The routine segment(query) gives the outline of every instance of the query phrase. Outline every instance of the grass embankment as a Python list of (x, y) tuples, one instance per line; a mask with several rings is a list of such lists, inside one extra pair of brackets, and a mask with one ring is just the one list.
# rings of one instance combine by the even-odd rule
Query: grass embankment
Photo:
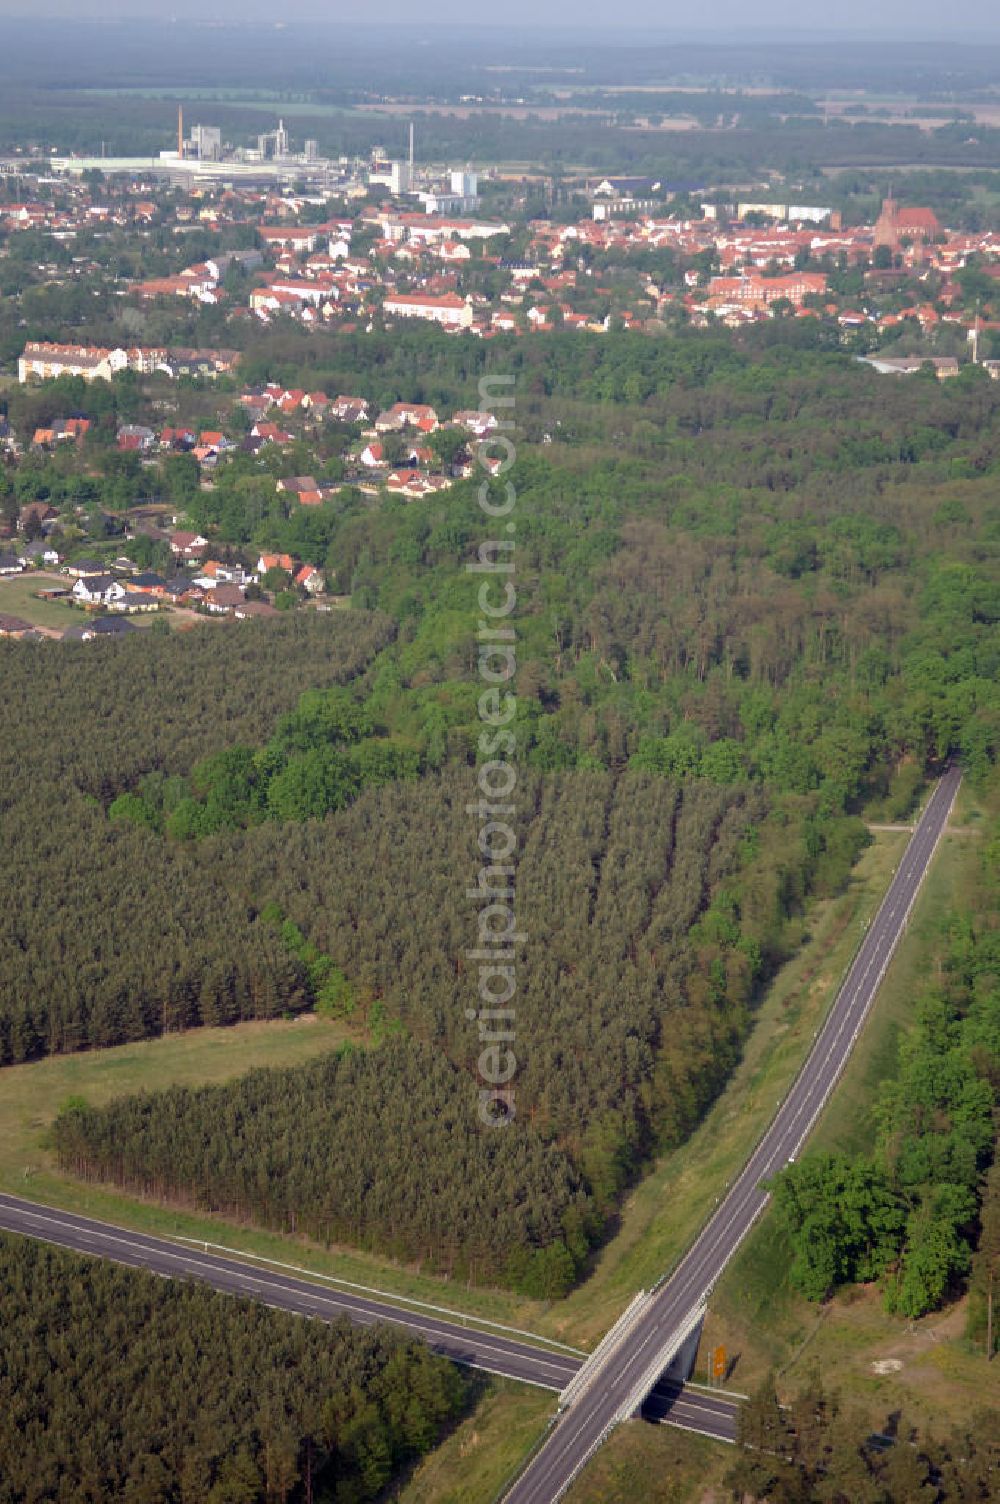
[[(885, 1314), (877, 1287), (848, 1288), (821, 1307), (805, 1301), (790, 1287), (787, 1275), (792, 1253), (771, 1215), (766, 1215), (721, 1281), (713, 1299), (703, 1344), (724, 1343), (736, 1362), (731, 1382), (742, 1390), (755, 1385), (771, 1367), (778, 1372), (781, 1388), (794, 1391), (817, 1368), (827, 1385), (868, 1408), (873, 1425), (882, 1426), (888, 1414), (902, 1407), (913, 1420), (939, 1428), (966, 1419), (987, 1400), (991, 1387), (986, 1361), (964, 1341), (964, 1300), (914, 1322)], [(984, 819), (984, 809), (963, 789), (951, 823), (956, 832), (945, 836), (917, 903), (909, 929), (881, 987), (876, 1005), (843, 1078), (811, 1139), (810, 1149), (852, 1153), (869, 1152), (875, 1140), (875, 1110), (881, 1082), (895, 1073), (900, 1041), (912, 1022), (914, 1002), (933, 978), (934, 941), (949, 913), (974, 906), (980, 852), (976, 834)], [(898, 1371), (879, 1375), (871, 1365), (887, 1359), (902, 1364)]]
[(694, 1504), (729, 1497), (721, 1491), (722, 1478), (733, 1460), (733, 1450), (698, 1435), (663, 1426), (654, 1426), (635, 1420), (616, 1430), (567, 1493), (567, 1504)]
[(490, 1381), (471, 1414), (386, 1497), (394, 1504), (492, 1504), (544, 1429), (554, 1409), (554, 1397), (531, 1387), (499, 1379)]
[[(553, 1396), (502, 1380), (490, 1383), (472, 1412), (388, 1497), (392, 1504), (494, 1504), (542, 1433), (554, 1411)], [(570, 1490), (568, 1504), (680, 1504), (712, 1497), (706, 1490), (719, 1487), (732, 1458), (732, 1451), (694, 1434), (636, 1421), (616, 1431)]]

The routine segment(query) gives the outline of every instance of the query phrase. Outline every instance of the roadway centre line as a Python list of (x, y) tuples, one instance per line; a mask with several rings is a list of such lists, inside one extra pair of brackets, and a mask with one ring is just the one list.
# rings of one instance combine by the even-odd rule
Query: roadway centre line
[(514, 1504), (551, 1504), (562, 1496), (622, 1413), (615, 1401), (624, 1393), (626, 1400), (643, 1373), (645, 1341), (642, 1329), (647, 1322), (656, 1330), (668, 1317), (677, 1331), (695, 1303), (705, 1299), (771, 1199), (761, 1185), (804, 1142), (834, 1090), (870, 1012), (945, 829), (961, 778), (957, 769), (950, 769), (933, 791), (902, 860), (842, 982), (808, 1055), (745, 1166), (672, 1273), (654, 1287), (654, 1301), (638, 1325), (633, 1346), (605, 1369), (609, 1375), (624, 1356), (624, 1367), (591, 1391), (559, 1422), (503, 1496)]
[[(138, 1258), (142, 1253), (156, 1254), (192, 1268), (228, 1275), (245, 1294), (254, 1295), (254, 1282), (259, 1280), (258, 1291), (262, 1292), (268, 1282), (276, 1289), (289, 1289), (266, 1271), (249, 1271), (241, 1273), (237, 1267), (198, 1259), (178, 1249), (147, 1247), (110, 1233), (89, 1233), (72, 1223), (50, 1215), (18, 1207), (18, 1214), (32, 1220), (52, 1224), (63, 1232), (64, 1239), (71, 1231), (79, 1240), (93, 1244), (101, 1242), (121, 1245)], [(337, 1313), (364, 1313), (368, 1318), (366, 1325), (384, 1321), (432, 1336), (438, 1341), (453, 1339), (466, 1341), (471, 1349), (506, 1357), (512, 1362), (525, 1355), (494, 1346), (485, 1334), (433, 1326), (418, 1320), (400, 1321), (399, 1317), (408, 1314), (403, 1312), (394, 1318), (389, 1307), (386, 1315), (379, 1309), (370, 1309), (375, 1303), (347, 1305), (349, 1298), (315, 1287), (315, 1294), (308, 1297), (327, 1304)], [(545, 1358), (558, 1359), (558, 1355), (539, 1352), (537, 1359), (531, 1354), (538, 1367), (556, 1373), (564, 1372)], [(306, 1299), (307, 1295), (292, 1288), (290, 1292)]]
[(417, 1307), (431, 1312), (475, 1323), (557, 1348), (570, 1354), (584, 1359), (590, 1356), (586, 1351), (536, 1333), (486, 1318), (445, 1307), (393, 1292), (389, 1292), (269, 1257), (181, 1234), (171, 1234), (168, 1239), (203, 1247), (205, 1251), (213, 1249), (240, 1259), (250, 1259), (272, 1265), (276, 1268), (293, 1272), (308, 1279), (322, 1280), (371, 1295), (390, 1303), (399, 1302)]

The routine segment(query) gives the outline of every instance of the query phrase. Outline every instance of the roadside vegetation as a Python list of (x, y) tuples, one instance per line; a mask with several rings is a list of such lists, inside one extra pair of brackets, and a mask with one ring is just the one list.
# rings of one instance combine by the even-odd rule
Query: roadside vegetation
[(920, 1499), (940, 1504), (958, 1504), (994, 1498), (1000, 1455), (996, 1426), (997, 1412), (979, 1409), (949, 1432), (939, 1424), (933, 1433), (915, 1427), (908, 1416), (898, 1412), (886, 1418), (885, 1428), (873, 1433), (862, 1409), (845, 1405), (825, 1387), (818, 1374), (785, 1405), (780, 1403), (773, 1381), (765, 1381), (741, 1412), (738, 1456), (724, 1477), (732, 1497), (795, 1504), (804, 1499), (849, 1500), (858, 1504), (905, 1504)]
[[(874, 1271), (869, 1283), (840, 1283), (819, 1304), (803, 1298), (792, 1276), (796, 1245), (776, 1206), (767, 1214), (725, 1274), (712, 1301), (704, 1342), (725, 1344), (734, 1365), (731, 1382), (741, 1389), (757, 1386), (774, 1370), (782, 1396), (804, 1386), (814, 1366), (845, 1403), (861, 1405), (875, 1430), (894, 1409), (904, 1410), (925, 1433), (940, 1424), (956, 1425), (987, 1397), (986, 1306), (991, 1265), (989, 1172), (991, 1144), (983, 1153), (974, 1185), (977, 1209), (956, 1231), (966, 1250), (925, 1315), (907, 1318), (894, 1308), (909, 1245), (897, 1246), (880, 1280)], [(968, 997), (966, 972), (950, 963), (957, 935), (980, 935), (988, 941), (995, 928), (995, 878), (989, 850), (996, 801), (981, 802), (964, 789), (952, 822), (956, 833), (946, 836), (855, 1055), (796, 1169), (834, 1164), (859, 1174), (878, 1164), (887, 1104), (897, 1103), (910, 1066), (926, 1052), (927, 997)], [(947, 1129), (950, 1114), (938, 1110), (927, 1123), (927, 1178), (908, 1192), (911, 1208), (934, 1196), (937, 1136)], [(946, 1090), (953, 1073), (935, 1065), (923, 1079), (936, 1091)], [(943, 1026), (939, 1038), (952, 1038), (961, 1059), (960, 1025)], [(991, 1079), (993, 1052), (978, 1050), (974, 1055)], [(912, 1082), (906, 1090), (915, 1111), (923, 1091)], [(989, 981), (972, 988), (980, 1000), (989, 996)], [(905, 1149), (906, 1134), (895, 1132), (893, 1141)], [(965, 949), (966, 959), (976, 954), (975, 944)], [(826, 1190), (820, 1175), (819, 1206)]]
[(997, 832), (991, 828), (972, 856), (979, 868), (974, 909), (938, 916), (939, 931), (931, 953), (933, 979), (920, 990), (888, 1077), (876, 1092), (873, 1105), (874, 1142), (870, 1154), (812, 1151), (780, 1173), (774, 1187), (776, 1221), (794, 1250), (789, 1280), (808, 1299), (821, 1302), (840, 1286), (881, 1281), (887, 1310), (911, 1318), (926, 1315), (971, 1274), (981, 1297), (994, 1284), (1000, 1263), (998, 1181), (993, 1171), (1000, 1072), (1000, 997), (996, 990), (996, 920), (1000, 897), (997, 879)]

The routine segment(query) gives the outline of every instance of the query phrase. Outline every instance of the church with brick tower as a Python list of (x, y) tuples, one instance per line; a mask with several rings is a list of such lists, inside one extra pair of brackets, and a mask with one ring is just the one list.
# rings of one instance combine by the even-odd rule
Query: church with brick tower
[(875, 226), (874, 246), (886, 246), (895, 251), (904, 239), (926, 241), (933, 240), (942, 234), (942, 228), (933, 210), (923, 207), (903, 207), (890, 196), (883, 201), (881, 212)]

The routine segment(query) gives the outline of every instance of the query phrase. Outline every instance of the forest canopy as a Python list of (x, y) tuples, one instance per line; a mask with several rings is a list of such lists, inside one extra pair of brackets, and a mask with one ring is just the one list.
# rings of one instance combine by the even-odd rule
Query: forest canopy
[(404, 1462), (429, 1450), (465, 1404), (465, 1384), (455, 1367), (395, 1329), (303, 1320), (256, 1303), (0, 1233), (0, 1285), (4, 1293), (0, 1340), (0, 1495), (1, 1504), (126, 1500), (136, 1504), (290, 1504), (326, 1497), (360, 1504), (377, 1496)]
[[(974, 369), (954, 381), (887, 381), (823, 344), (822, 331), (796, 325), (731, 336), (701, 330), (660, 338), (559, 336), (483, 347), (427, 331), (309, 336), (275, 328), (254, 347), (249, 374), (453, 407), (471, 400), (487, 361), (509, 358), (518, 380), (517, 662), (518, 906), (525, 918), (517, 1040), (523, 1265), (491, 1262), (471, 1224), (405, 1250), (433, 1265), (547, 1290), (573, 1280), (638, 1166), (690, 1132), (738, 1059), (761, 984), (798, 941), (811, 895), (837, 892), (867, 836), (860, 815), (906, 816), (927, 774), (957, 756), (974, 784), (991, 778), (1000, 745), (1000, 605), (995, 484), (1000, 468), (1000, 388)], [(468, 1025), (470, 912), (464, 890), (478, 868), (472, 821), (479, 739), (475, 580), (465, 569), (484, 535), (473, 483), (412, 504), (346, 489), (320, 508), (274, 510), (274, 476), (250, 476), (241, 457), (189, 499), (198, 526), (234, 551), (305, 546), (350, 596), (354, 610), (75, 652), (66, 644), (4, 649), (13, 736), (0, 754), (6, 849), (0, 952), (0, 1060), (117, 1042), (181, 1027), (309, 1009), (353, 1012), (393, 1047), (374, 1056), (409, 1083), (430, 1048), (447, 1111), (468, 1111), (481, 1041)], [(342, 1197), (326, 1209), (301, 1207), (322, 1235), (401, 1247), (390, 1218), (365, 1224)], [(462, 1129), (419, 1167), (416, 1227), (465, 1154)], [(350, 1100), (373, 1064), (365, 1057), (335, 1065), (345, 1124), (365, 1121)], [(242, 1214), (285, 1225), (287, 1187), (265, 1199), (233, 1191)], [(84, 1173), (116, 1178), (123, 1167), (77, 1141), (73, 1158)], [(127, 1174), (157, 1192), (154, 1143)], [(176, 1106), (194, 1136), (198, 1102)], [(535, 1214), (551, 1192), (555, 1219)]]
[[(198, 865), (209, 888), (239, 871), (241, 890), (255, 894), (257, 921), (307, 977), (324, 956), (341, 976), (340, 1006), (389, 1026), (384, 1047), (281, 1076), (253, 1077), (209, 1095), (182, 1093), (69, 1113), (56, 1130), (64, 1166), (171, 1199), (185, 1198), (289, 1230), (385, 1248), (467, 1278), (507, 1280), (535, 1293), (556, 1293), (573, 1281), (635, 1165), (656, 1148), (680, 1143), (726, 1078), (749, 1026), (756, 978), (783, 945), (786, 912), (807, 879), (809, 860), (801, 826), (768, 826), (761, 791), (672, 782), (656, 773), (537, 774), (520, 789), (518, 903), (526, 938), (517, 945), (520, 985), (516, 1048), (523, 1112), (492, 1149), (477, 1126), (475, 1076), (481, 1036), (466, 1011), (477, 992), (465, 954), (476, 938), (476, 920), (457, 872), (475, 879), (474, 828), (466, 811), (474, 780), (441, 775), (373, 789), (325, 821), (271, 822), (200, 841)], [(400, 1156), (394, 1140), (420, 1136), (422, 1153)], [(134, 836), (159, 852), (163, 837), (138, 827)], [(210, 1123), (230, 1125), (213, 1140), (219, 1153), (204, 1149)], [(453, 1185), (447, 1215), (440, 1206), (441, 1187)], [(378, 1131), (403, 1112), (397, 1135)]]

